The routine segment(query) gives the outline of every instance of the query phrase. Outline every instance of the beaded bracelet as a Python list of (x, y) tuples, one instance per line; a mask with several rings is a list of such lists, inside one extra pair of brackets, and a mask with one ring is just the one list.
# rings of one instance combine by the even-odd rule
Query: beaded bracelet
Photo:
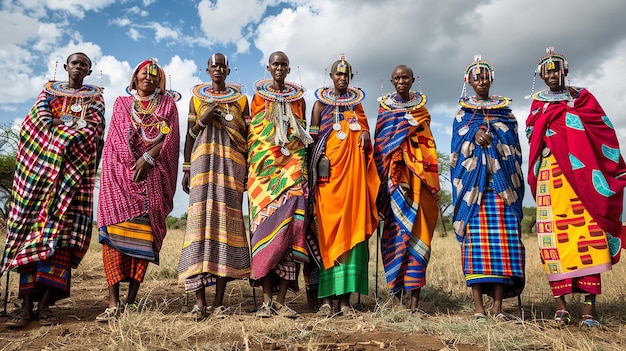
[(191, 163), (189, 162), (183, 162), (182, 168), (183, 172), (189, 172), (190, 170)]
[(208, 126), (206, 124), (202, 123), (201, 119), (199, 117), (197, 120), (197, 124), (203, 129), (204, 129)]
[(154, 167), (155, 165), (155, 159), (147, 152), (146, 151), (143, 155), (143, 159), (151, 166)]
[(189, 132), (189, 134), (194, 140), (197, 139), (198, 135), (199, 134), (195, 134), (193, 131), (193, 128), (189, 128), (188, 134)]

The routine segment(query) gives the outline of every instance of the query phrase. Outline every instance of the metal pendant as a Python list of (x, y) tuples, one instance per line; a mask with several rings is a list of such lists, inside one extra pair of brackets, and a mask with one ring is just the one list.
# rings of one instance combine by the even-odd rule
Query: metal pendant
[(160, 124), (159, 129), (160, 133), (166, 135), (170, 133), (171, 129), (165, 122), (166, 121), (162, 121)]
[(80, 104), (76, 103), (71, 106), (71, 111), (76, 113), (81, 112), (83, 108), (82, 107)]
[(459, 128), (458, 133), (461, 136), (463, 136), (467, 134), (469, 130), (469, 127), (466, 125)]
[(233, 115), (229, 113), (230, 114), (225, 115), (224, 119), (227, 121), (229, 121), (229, 122), (233, 120), (234, 118), (234, 116)]
[(79, 129), (85, 128), (87, 126), (87, 122), (83, 119), (79, 119), (76, 123), (76, 127)]
[(407, 112), (404, 116), (405, 119), (410, 120), (415, 118), (412, 116), (413, 115)]
[(60, 120), (64, 123), (72, 122), (74, 118), (74, 116), (66, 114), (62, 116), (61, 115)]
[(350, 123), (349, 125), (349, 129), (353, 131), (358, 131), (362, 129), (363, 128), (359, 125), (361, 124), (355, 123)]
[(281, 153), (285, 156), (290, 156), (291, 153), (290, 153), (289, 149), (284, 146), (281, 146), (280, 149)]
[(550, 156), (551, 152), (551, 151), (547, 146), (543, 148), (541, 153), (542, 157), (546, 158)]
[(418, 122), (414, 119), (409, 119), (408, 122), (411, 126), (417, 126), (418, 124)]
[(333, 126), (333, 130), (338, 131), (341, 129), (341, 125), (338, 123), (334, 123)]
[(336, 137), (341, 140), (345, 140), (347, 136), (345, 132), (341, 131), (339, 131), (336, 133)]

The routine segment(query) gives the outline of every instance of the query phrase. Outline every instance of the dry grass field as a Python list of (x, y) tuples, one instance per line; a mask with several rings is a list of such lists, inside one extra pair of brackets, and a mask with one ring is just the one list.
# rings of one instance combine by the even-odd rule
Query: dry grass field
[[(7, 318), (0, 318), (0, 350), (363, 350), (558, 350), (626, 350), (626, 262), (616, 265), (613, 271), (603, 275), (603, 294), (598, 298), (600, 319), (606, 328), (588, 332), (573, 326), (562, 330), (551, 324), (555, 306), (538, 258), (536, 238), (530, 235), (524, 237), (527, 253), (527, 283), (522, 298), (522, 311), (518, 310), (517, 299), (505, 300), (505, 311), (520, 318), (510, 322), (499, 322), (489, 319), (484, 322), (476, 322), (473, 317), (470, 289), (465, 286), (460, 264), (459, 246), (453, 236), (435, 238), (427, 285), (423, 290), (419, 313), (393, 312), (390, 308), (381, 262), (378, 268), (378, 289), (375, 288), (376, 253), (375, 238), (371, 239), (370, 294), (359, 298), (364, 311), (355, 317), (320, 318), (306, 308), (306, 294), (302, 283), (300, 292), (288, 294), (288, 303), (302, 315), (301, 319), (293, 320), (277, 317), (261, 319), (254, 316), (254, 291), (246, 281), (229, 282), (225, 303), (230, 307), (231, 315), (221, 320), (210, 319), (200, 322), (190, 321), (182, 311), (193, 305), (193, 297), (186, 303), (182, 286), (178, 284), (176, 270), (183, 234), (182, 230), (172, 230), (168, 234), (161, 256), (161, 266), (151, 265), (145, 281), (140, 290), (140, 313), (123, 314), (115, 323), (97, 323), (93, 318), (106, 307), (106, 284), (102, 267), (99, 243), (93, 243), (83, 263), (73, 274), (72, 297), (58, 302), (54, 310), (61, 318), (61, 325), (41, 328), (35, 320), (25, 329), (7, 329), (3, 323)], [(10, 275), (8, 309), (9, 314), (18, 306), (16, 273)], [(581, 296), (576, 295), (567, 299), (576, 322), (581, 313)], [(5, 277), (2, 277), (2, 295), (4, 299)], [(256, 289), (257, 300), (261, 301), (261, 291)], [(208, 299), (212, 298), (212, 289), (208, 289)], [(355, 295), (353, 305), (360, 301)]]

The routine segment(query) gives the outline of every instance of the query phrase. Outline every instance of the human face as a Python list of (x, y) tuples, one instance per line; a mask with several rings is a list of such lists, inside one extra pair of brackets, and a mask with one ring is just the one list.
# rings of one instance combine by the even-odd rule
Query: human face
[(410, 90), (415, 79), (413, 76), (413, 72), (407, 67), (397, 67), (394, 71), (391, 76), (391, 81), (397, 93), (404, 98), (408, 100)]
[(545, 83), (551, 91), (560, 91), (564, 89), (565, 85), (564, 78), (559, 68), (551, 69), (544, 73), (544, 70), (542, 66), (541, 77)]
[(139, 96), (147, 96), (152, 94), (156, 89), (159, 85), (161, 79), (158, 75), (154, 76), (149, 74), (149, 66), (152, 64), (149, 64), (139, 69), (135, 77), (136, 81), (136, 89)]
[(76, 81), (82, 83), (83, 79), (87, 76), (91, 74), (91, 61), (85, 55), (79, 54), (74, 54), (69, 56), (65, 65), (64, 63), (64, 69), (68, 72), (69, 80), (72, 81)]
[(222, 55), (215, 55), (215, 62), (211, 62), (209, 58), (207, 72), (211, 78), (214, 83), (223, 83), (230, 72), (224, 56)]
[(269, 64), (267, 68), (275, 82), (284, 83), (286, 77), (290, 72), (289, 61), (286, 55), (282, 53), (275, 53), (270, 57)]
[(474, 80), (474, 74), (472, 70), (469, 74), (468, 82), (475, 92), (476, 96), (479, 100), (487, 100), (489, 97), (489, 93), (491, 82), (490, 72), (485, 68), (481, 66), (481, 74), (476, 75), (478, 76)]

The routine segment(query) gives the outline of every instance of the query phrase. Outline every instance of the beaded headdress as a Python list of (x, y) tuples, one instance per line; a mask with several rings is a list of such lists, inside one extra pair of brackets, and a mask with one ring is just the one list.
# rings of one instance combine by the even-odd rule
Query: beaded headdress
[(531, 91), (531, 95), (534, 94), (536, 75), (539, 72), (541, 76), (547, 74), (549, 70), (559, 69), (561, 79), (564, 80), (566, 75), (564, 72), (570, 68), (564, 54), (554, 53), (554, 47), (547, 47), (546, 50), (546, 55), (540, 58), (537, 62), (537, 66), (534, 73), (532, 86)]
[(136, 83), (134, 79), (140, 69), (146, 67), (149, 75), (156, 77), (160, 77), (160, 81), (158, 89), (159, 89), (159, 94), (166, 94), (166, 79), (164, 70), (158, 65), (158, 60), (155, 58), (151, 58), (151, 59), (143, 61), (136, 66), (133, 72), (129, 86), (129, 90), (131, 91), (136, 89)]
[(472, 62), (465, 68), (464, 73), (463, 85), (461, 97), (465, 99), (467, 89), (466, 85), (469, 80), (469, 75), (472, 74), (473, 79), (477, 80), (480, 75), (484, 75), (485, 72), (482, 70), (488, 70), (491, 83), (494, 79), (495, 72), (491, 63), (488, 61), (482, 59), (482, 55), (476, 54), (474, 57), (474, 61)]
[(351, 80), (351, 78), (353, 73), (352, 71), (352, 67), (346, 60), (346, 56), (343, 54), (341, 54), (339, 60), (335, 62), (336, 64), (336, 71), (339, 72), (347, 74)]

